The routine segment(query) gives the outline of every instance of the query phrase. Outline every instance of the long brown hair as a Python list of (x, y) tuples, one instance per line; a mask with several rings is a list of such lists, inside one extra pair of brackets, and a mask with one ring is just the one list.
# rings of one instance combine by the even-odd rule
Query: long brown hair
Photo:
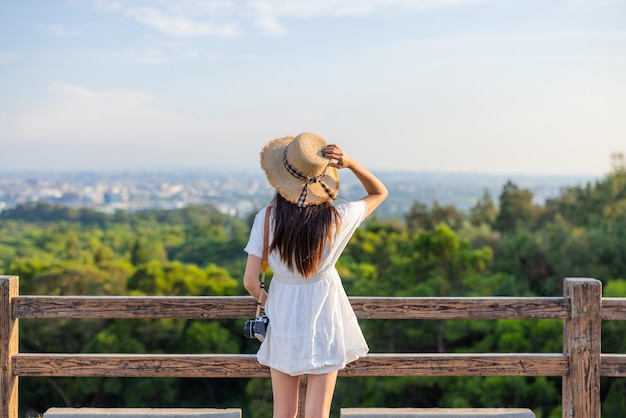
[(291, 270), (296, 271), (306, 278), (316, 273), (327, 243), (331, 243), (334, 233), (341, 223), (338, 211), (329, 201), (318, 205), (300, 207), (284, 199), (281, 195), (277, 193), (274, 202), (275, 221), (274, 226), (274, 236), (269, 248), (270, 251), (277, 250), (281, 259)]

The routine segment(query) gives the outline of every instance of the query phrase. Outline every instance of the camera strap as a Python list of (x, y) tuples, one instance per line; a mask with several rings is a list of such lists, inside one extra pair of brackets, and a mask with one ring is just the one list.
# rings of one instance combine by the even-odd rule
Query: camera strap
[[(267, 268), (268, 260), (269, 233), (270, 217), (272, 207), (273, 206), (269, 205), (266, 210), (264, 226), (264, 231), (263, 248), (261, 268), (261, 278), (260, 282), (261, 292), (265, 291), (265, 277)], [(260, 297), (257, 302), (257, 306), (256, 317), (260, 317), (260, 312), (262, 308)]]

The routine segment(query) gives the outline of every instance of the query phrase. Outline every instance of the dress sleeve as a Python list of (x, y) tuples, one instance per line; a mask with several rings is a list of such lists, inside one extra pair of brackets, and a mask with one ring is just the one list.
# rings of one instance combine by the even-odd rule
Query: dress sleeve
[(265, 207), (258, 212), (255, 216), (253, 224), (251, 230), (248, 242), (244, 249), (244, 251), (259, 258), (262, 258), (263, 250), (263, 237), (264, 223), (265, 213), (268, 207)]
[(336, 236), (336, 241), (333, 249), (338, 252), (342, 251), (359, 225), (362, 223), (365, 218), (367, 210), (367, 202), (363, 200), (356, 201), (345, 203), (337, 206), (341, 219), (340, 229)]
[(341, 229), (348, 232), (351, 235), (364, 220), (367, 210), (367, 202), (364, 200), (360, 200), (338, 205), (337, 208), (341, 217)]

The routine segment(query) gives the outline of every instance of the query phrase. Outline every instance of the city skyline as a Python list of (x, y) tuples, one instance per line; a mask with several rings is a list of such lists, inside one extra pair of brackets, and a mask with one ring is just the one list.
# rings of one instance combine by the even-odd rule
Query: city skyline
[[(269, 184), (262, 173), (252, 170), (241, 171), (235, 170), (222, 171), (210, 170), (166, 172), (15, 172), (0, 171), (0, 212), (22, 205), (39, 202), (78, 208), (86, 208), (113, 214), (117, 210), (132, 212), (151, 210), (175, 210), (195, 205), (210, 205), (229, 215), (246, 217), (267, 204), (274, 198), (275, 191)], [(403, 218), (414, 202), (430, 205), (452, 205), (459, 210), (467, 212), (488, 193), (497, 207), (501, 193), (508, 182), (532, 193), (534, 203), (543, 206), (548, 199), (556, 198), (569, 187), (581, 187), (600, 179), (581, 176), (539, 176), (533, 175), (511, 176), (487, 174), (387, 171), (383, 171), (379, 174), (389, 190), (389, 197), (376, 213), (383, 218)], [(354, 176), (342, 176), (337, 202), (358, 199), (364, 195), (363, 187)]]
[(611, 171), (611, 153), (626, 151), (626, 21), (626, 0), (501, 1), (497, 0), (351, 0), (304, 2), (289, 0), (231, 2), (220, 0), (139, 0), (131, 2), (108, 0), (26, 0), (0, 4), (0, 153), (4, 170), (159, 170), (231, 167), (258, 169), (259, 151), (269, 139), (311, 130), (336, 143), (372, 170), (395, 170), (552, 175), (602, 175)]

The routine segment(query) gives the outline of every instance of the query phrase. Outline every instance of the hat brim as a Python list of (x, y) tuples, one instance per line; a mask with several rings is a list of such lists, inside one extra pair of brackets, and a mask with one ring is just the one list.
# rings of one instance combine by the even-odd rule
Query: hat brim
[[(306, 182), (303, 180), (293, 176), (285, 167), (283, 163), (283, 155), (287, 146), (293, 141), (294, 137), (289, 136), (271, 140), (262, 150), (260, 155), (261, 165), (271, 186), (275, 188), (280, 195), (291, 203), (297, 204)], [(322, 185), (318, 183), (311, 183), (308, 187), (307, 199), (305, 205), (318, 205), (332, 200)], [(321, 179), (330, 189), (336, 198), (338, 193), (339, 185), (339, 181), (338, 170), (334, 167), (328, 166)]]

